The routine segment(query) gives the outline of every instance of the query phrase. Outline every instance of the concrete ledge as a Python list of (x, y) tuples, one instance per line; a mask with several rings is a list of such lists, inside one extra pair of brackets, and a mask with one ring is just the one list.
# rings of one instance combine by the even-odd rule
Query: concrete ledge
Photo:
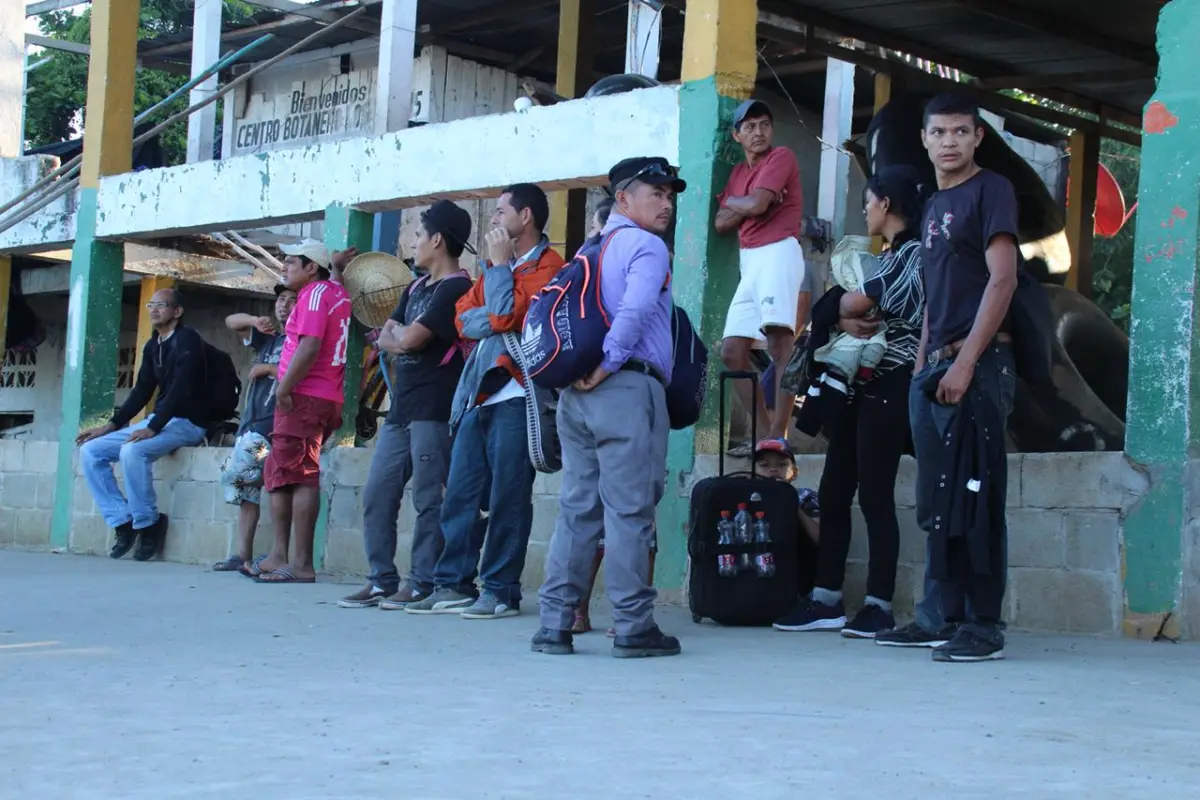
[[(679, 140), (678, 88), (667, 86), (532, 109), (523, 113), (494, 114), (410, 129), (377, 137), (364, 137), (292, 149), (107, 177), (100, 181), (97, 235), (104, 238), (145, 237), (283, 223), (315, 218), (332, 204), (344, 204), (370, 211), (428, 204), (433, 197), (455, 199), (484, 196), (515, 182), (528, 181), (554, 188), (598, 182), (618, 160), (635, 155), (661, 155), (678, 164)], [(495, 154), (525, 152), (535, 141), (539, 157), (521, 162)], [(580, 131), (604, 131), (579, 147)]]
[[(0, 233), (0, 253), (36, 252), (59, 249), (72, 243), (75, 237), (78, 190), (67, 193), (16, 225)], [(25, 156), (16, 158), (0, 158), (0, 201), (6, 201), (17, 196), (32, 186), (43, 177), (58, 168), (60, 159), (50, 156)]]

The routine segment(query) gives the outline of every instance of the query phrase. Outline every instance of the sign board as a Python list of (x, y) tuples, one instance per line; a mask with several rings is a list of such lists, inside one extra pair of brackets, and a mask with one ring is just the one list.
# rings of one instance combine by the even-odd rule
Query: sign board
[(225, 145), (225, 155), (243, 155), (304, 146), (319, 142), (372, 134), (374, 109), (377, 87), (377, 70), (374, 63), (365, 64), (346, 72), (341, 71), (342, 59), (335, 57), (277, 70), (271, 70), (252, 81), (247, 94), (237, 93), (237, 108), (242, 111), (226, 129), (232, 140)]

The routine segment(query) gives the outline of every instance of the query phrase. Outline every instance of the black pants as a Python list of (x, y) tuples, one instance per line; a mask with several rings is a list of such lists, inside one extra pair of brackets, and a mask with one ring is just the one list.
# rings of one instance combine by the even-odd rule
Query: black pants
[(849, 406), (836, 424), (825, 429), (829, 446), (819, 490), (821, 529), (816, 586), (833, 591), (842, 590), (852, 532), (851, 505), (857, 489), (859, 505), (866, 522), (869, 547), (867, 595), (890, 603), (894, 593), (899, 550), (899, 533), (894, 494), (899, 461), (908, 441), (908, 392), (912, 369), (902, 366), (877, 375), (874, 379), (857, 387)]

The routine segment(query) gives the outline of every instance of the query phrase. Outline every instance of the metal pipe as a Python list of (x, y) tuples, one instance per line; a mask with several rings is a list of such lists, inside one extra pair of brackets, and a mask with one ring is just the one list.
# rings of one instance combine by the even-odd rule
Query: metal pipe
[[(241, 84), (327, 33), (343, 25), (364, 13), (367, 9), (363, 6), (311, 34), (268, 60), (257, 65), (199, 102), (173, 115), (133, 140), (133, 146), (143, 143), (167, 127), (214, 102)], [(25, 211), (0, 221), (0, 233), (29, 216), (33, 211)], [(37, 205), (32, 209), (37, 211), (78, 183), (76, 179), (61, 189), (51, 193), (51, 197)], [(71, 167), (71, 172), (78, 168), (74, 165), (82, 160), (82, 154), (43, 180), (42, 184)], [(29, 190), (1, 209), (0, 213), (31, 194), (33, 190)]]
[[(156, 113), (179, 96), (221, 69), (262, 44), (274, 38), (272, 33), (257, 39), (231, 54), (227, 55), (200, 74), (190, 80), (166, 98), (140, 114), (134, 120), (135, 126)], [(40, 180), (16, 197), (0, 206), (0, 216), (60, 177), (75, 171), (83, 158), (81, 153)]]

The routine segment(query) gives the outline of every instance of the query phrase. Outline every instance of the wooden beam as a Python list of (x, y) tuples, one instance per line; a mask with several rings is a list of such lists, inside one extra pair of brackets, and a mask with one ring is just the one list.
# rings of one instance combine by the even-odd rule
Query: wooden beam
[(1057, 86), (1066, 83), (1127, 84), (1144, 80), (1154, 81), (1155, 71), (1151, 69), (1130, 68), (1118, 70), (1101, 70), (1066, 73), (1046, 73), (1000, 76), (980, 80), (980, 86), (991, 89), (1009, 89), (1018, 88), (1026, 90)]
[(12, 260), (10, 256), (0, 254), (0, 371), (2, 369), (7, 346), (6, 339), (6, 334), (10, 297), (12, 270)]
[(1100, 136), (1094, 131), (1075, 131), (1070, 138), (1070, 151), (1066, 231), (1072, 259), (1066, 285), (1088, 298), (1092, 297), (1094, 221), (1099, 165)]
[(1070, 42), (1111, 54), (1131, 61), (1153, 66), (1157, 65), (1158, 57), (1153, 47), (1145, 47), (1133, 42), (1105, 34), (1090, 26), (1080, 17), (1068, 21), (1043, 11), (1035, 11), (1000, 0), (955, 0), (956, 4), (977, 13)]

